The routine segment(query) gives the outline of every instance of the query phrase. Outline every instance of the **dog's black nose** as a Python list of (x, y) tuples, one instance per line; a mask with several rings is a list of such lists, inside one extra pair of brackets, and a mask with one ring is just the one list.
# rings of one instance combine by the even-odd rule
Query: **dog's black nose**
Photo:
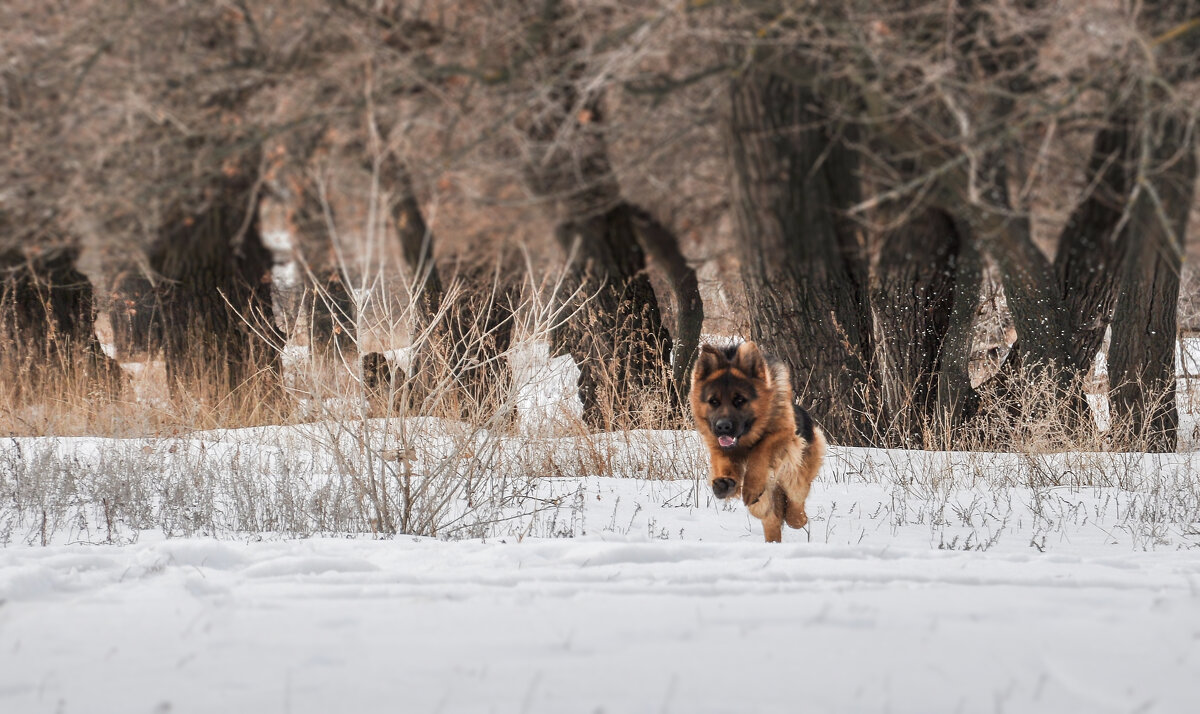
[(722, 499), (729, 497), (736, 489), (736, 482), (730, 478), (721, 478), (713, 481), (712, 484), (713, 491), (715, 496)]
[(733, 431), (733, 424), (731, 420), (727, 419), (719, 419), (713, 425), (713, 431), (717, 436), (728, 435), (732, 435)]

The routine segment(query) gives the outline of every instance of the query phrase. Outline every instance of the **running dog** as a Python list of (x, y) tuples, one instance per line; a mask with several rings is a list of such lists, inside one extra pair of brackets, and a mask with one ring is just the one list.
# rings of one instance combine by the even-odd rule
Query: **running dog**
[(752, 341), (722, 347), (704, 344), (693, 370), (690, 398), (695, 423), (709, 450), (711, 466), (710, 484), (717, 498), (731, 498), (740, 493), (751, 514), (762, 521), (766, 542), (781, 542), (783, 522), (798, 530), (806, 524), (805, 500), (826, 454), (827, 438), (805, 410), (795, 405), (786, 365), (768, 361)]

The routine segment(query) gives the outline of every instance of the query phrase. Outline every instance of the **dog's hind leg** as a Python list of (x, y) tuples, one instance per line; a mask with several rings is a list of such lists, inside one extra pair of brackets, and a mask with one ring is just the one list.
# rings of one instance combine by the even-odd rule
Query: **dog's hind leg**
[(772, 543), (782, 542), (782, 532), (783, 514), (786, 501), (786, 497), (781, 490), (774, 488), (764, 495), (756, 505), (761, 505), (766, 507), (761, 509), (762, 514), (760, 517), (752, 508), (751, 513), (760, 518), (762, 522), (765, 542)]
[(805, 508), (805, 504), (809, 489), (809, 484), (804, 482), (789, 485), (792, 487), (787, 490), (783, 512), (783, 517), (788, 526), (794, 529), (804, 528), (808, 521)]
[(808, 521), (803, 501), (799, 502), (789, 500), (784, 516), (784, 519), (788, 526), (794, 529), (799, 529), (804, 527)]

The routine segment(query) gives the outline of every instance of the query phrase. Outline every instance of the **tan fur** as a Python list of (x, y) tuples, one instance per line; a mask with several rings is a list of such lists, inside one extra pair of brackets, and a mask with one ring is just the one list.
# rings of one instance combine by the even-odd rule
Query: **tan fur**
[[(729, 496), (741, 495), (751, 514), (762, 521), (766, 542), (781, 542), (783, 522), (793, 528), (802, 528), (807, 522), (805, 504), (812, 482), (816, 477), (828, 448), (822, 429), (814, 425), (812, 443), (798, 435), (793, 406), (793, 394), (786, 367), (778, 364), (769, 366), (755, 344), (747, 342), (740, 345), (731, 361), (712, 348), (705, 348), (694, 369), (690, 400), (696, 425), (710, 453), (710, 486), (722, 479), (731, 478), (738, 486)], [(738, 451), (731, 453), (721, 448), (708, 420), (708, 405), (701, 396), (705, 386), (715, 383), (727, 374), (752, 384), (757, 394), (746, 406), (755, 416), (753, 426), (739, 438)]]

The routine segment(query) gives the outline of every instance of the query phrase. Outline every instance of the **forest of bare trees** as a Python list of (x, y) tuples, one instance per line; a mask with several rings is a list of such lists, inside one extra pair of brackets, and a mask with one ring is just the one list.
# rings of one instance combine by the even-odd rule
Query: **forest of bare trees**
[[(652, 402), (681, 416), (690, 365), (702, 333), (755, 340), (789, 365), (799, 396), (837, 444), (1009, 449), (1028, 419), (1054, 419), (1065, 447), (1090, 426), (1097, 354), (1107, 355), (1108, 446), (1170, 451), (1177, 444), (1176, 349), (1189, 226), (1196, 227), (1197, 117), (1200, 112), (1200, 1), (886, 0), (882, 2), (471, 0), (246, 0), (41, 3), (13, 0), (0, 7), (0, 364), (6, 410), (46, 397), (46, 388), (79, 391), (89, 401), (131, 399), (117, 362), (136, 354), (162, 355), (169, 391), (208, 403), (237, 404), (261, 421), (289, 399), (280, 357), (289, 341), (357, 367), (359, 382), (403, 386), (402, 408), (429, 412), (439, 379), (455, 385), (457, 416), (479, 416), (484, 393), (507, 379), (503, 356), (520, 334), (524, 311), (546, 316), (551, 350), (577, 363), (584, 422), (592, 430), (640, 424), (631, 416)], [(420, 347), (406, 370), (361, 357), (404, 343)], [(97, 336), (97, 315), (118, 356), (110, 359)], [(376, 314), (403, 315), (380, 331)]]

